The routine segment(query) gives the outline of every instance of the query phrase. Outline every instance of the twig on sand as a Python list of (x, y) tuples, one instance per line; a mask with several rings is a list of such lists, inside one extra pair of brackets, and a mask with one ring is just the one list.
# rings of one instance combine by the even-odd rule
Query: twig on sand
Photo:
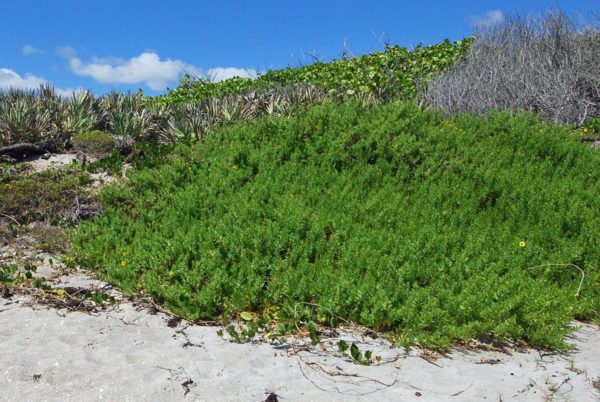
[[(382, 389), (391, 387), (398, 382), (398, 371), (392, 383), (388, 384), (378, 380), (360, 375), (356, 373), (351, 373), (343, 371), (337, 371), (329, 369), (318, 363), (303, 361), (300, 357), (298, 364), (300, 370), (303, 376), (321, 391), (329, 392), (332, 391), (319, 385), (313, 380), (307, 376), (302, 366), (303, 364), (316, 370), (313, 366), (318, 368), (323, 373), (327, 374), (327, 378), (335, 383), (334, 387), (336, 392), (347, 395), (355, 395), (362, 396), (374, 393)], [(344, 384), (358, 386), (364, 382), (374, 382), (383, 386), (383, 388), (376, 388), (376, 389), (364, 392), (349, 392), (341, 390), (338, 386), (338, 384)], [(363, 381), (339, 381), (328, 377), (339, 377), (337, 376), (346, 377), (353, 377), (361, 379)]]
[(0, 309), (0, 314), (6, 312), (18, 309), (24, 307), (21, 305), (17, 305), (19, 306), (8, 308), (6, 308)]
[(473, 386), (473, 384), (472, 382), (469, 386), (462, 390), (452, 394), (450, 395), (454, 397), (459, 395), (465, 392)]
[(184, 390), (184, 399), (191, 391), (190, 387), (196, 383), (194, 381), (185, 370), (182, 366), (177, 369), (172, 369), (164, 367), (159, 366), (155, 366), (155, 368), (161, 369), (169, 372), (171, 376), (169, 379), (179, 381), (184, 378), (184, 381), (180, 384)]
[(437, 356), (433, 353), (429, 351), (425, 350), (426, 351), (421, 352), (418, 357), (435, 366), (439, 368), (443, 368), (444, 367), (440, 365), (435, 362), (439, 356)]

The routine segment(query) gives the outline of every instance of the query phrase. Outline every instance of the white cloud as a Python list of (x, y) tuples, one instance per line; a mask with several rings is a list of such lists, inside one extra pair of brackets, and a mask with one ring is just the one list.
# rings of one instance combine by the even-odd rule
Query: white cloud
[(207, 76), (211, 81), (215, 82), (219, 82), (233, 77), (252, 78), (253, 79), (258, 77), (258, 71), (254, 69), (249, 69), (230, 67), (216, 67), (208, 70), (207, 72)]
[(85, 91), (84, 88), (78, 87), (80, 88), (56, 88), (55, 86), (55, 92), (59, 95), (63, 97), (70, 97), (74, 95), (72, 94), (78, 94), (81, 92)]
[(62, 53), (67, 54), (71, 71), (77, 75), (90, 77), (99, 82), (118, 84), (138, 84), (142, 83), (154, 90), (164, 90), (170, 82), (174, 82), (185, 72), (196, 75), (200, 75), (200, 70), (194, 66), (179, 60), (161, 59), (158, 54), (151, 52), (146, 52), (126, 60), (118, 58), (101, 58), (95, 57), (88, 63), (84, 62), (78, 57), (63, 50)]
[(27, 44), (22, 47), (21, 52), (23, 55), (27, 55), (42, 54), (43, 52), (42, 50), (35, 47), (31, 45)]
[(492, 26), (500, 23), (504, 21), (505, 17), (503, 10), (494, 9), (496, 10), (491, 10), (482, 15), (475, 15), (470, 17), (470, 22), (472, 27), (477, 28), (484, 28)]
[[(26, 74), (22, 76), (13, 70), (5, 68), (0, 68), (0, 90), (17, 89), (23, 89), (30, 90), (39, 88), (40, 85), (50, 83), (42, 77), (40, 77), (30, 74)], [(55, 88), (55, 91), (62, 96), (70, 96), (74, 92), (80, 91), (82, 89), (64, 88)]]
[(20, 89), (33, 89), (38, 87), (42, 84), (46, 83), (47, 81), (40, 77), (34, 75), (28, 74), (22, 76), (10, 69), (4, 68), (0, 68), (0, 89), (7, 89), (11, 88)]
[(156, 52), (148, 50), (136, 56), (126, 59), (115, 57), (104, 57), (94, 56), (87, 62), (82, 60), (77, 54), (74, 48), (67, 46), (57, 49), (57, 53), (68, 60), (70, 70), (77, 75), (90, 77), (98, 82), (110, 84), (143, 84), (154, 90), (164, 90), (170, 84), (175, 82), (185, 73), (195, 76), (206, 78), (216, 82), (222, 81), (236, 76), (243, 77), (256, 78), (259, 74), (257, 70), (231, 67), (217, 67), (209, 69), (205, 73), (199, 68), (182, 60), (162, 59)]

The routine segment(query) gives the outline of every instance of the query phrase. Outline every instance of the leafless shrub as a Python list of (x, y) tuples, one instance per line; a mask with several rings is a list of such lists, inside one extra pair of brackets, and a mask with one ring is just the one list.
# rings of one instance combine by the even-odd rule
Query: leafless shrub
[(562, 11), (549, 11), (545, 15), (534, 17), (509, 16), (500, 24), (481, 27), (468, 55), (449, 71), (430, 83), (422, 95), (425, 104), (449, 113), (460, 112), (472, 112), (483, 114), (493, 109), (525, 110), (537, 112), (546, 120), (558, 123), (581, 125), (590, 118), (600, 116), (600, 31), (594, 25), (577, 23)]

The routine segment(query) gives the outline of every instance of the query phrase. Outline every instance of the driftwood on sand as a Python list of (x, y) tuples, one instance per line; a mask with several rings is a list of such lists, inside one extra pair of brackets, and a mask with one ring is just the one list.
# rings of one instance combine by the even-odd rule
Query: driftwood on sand
[(46, 141), (38, 143), (19, 143), (6, 146), (0, 148), (0, 157), (5, 155), (9, 157), (17, 160), (21, 160), (31, 156), (42, 155), (46, 153), (50, 153), (57, 152), (58, 148), (57, 144), (53, 141)]

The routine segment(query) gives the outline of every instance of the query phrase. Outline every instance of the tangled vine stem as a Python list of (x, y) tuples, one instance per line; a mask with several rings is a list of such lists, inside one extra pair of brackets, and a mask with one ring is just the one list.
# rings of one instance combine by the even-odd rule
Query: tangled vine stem
[(14, 222), (15, 224), (20, 225), (20, 223), (12, 216), (2, 213), (0, 213), (0, 217), (1, 216), (8, 218)]
[(323, 309), (324, 310), (328, 312), (331, 316), (340, 320), (345, 323), (349, 323), (350, 321), (333, 313), (331, 310), (321, 305), (316, 303), (304, 302), (296, 302), (294, 308), (294, 317), (297, 317), (297, 307), (300, 305), (305, 305)]
[(526, 110), (539, 113), (544, 120), (556, 123), (583, 125), (588, 119), (600, 117), (600, 71), (597, 67), (600, 60), (600, 31), (591, 24), (578, 22), (562, 11), (552, 10), (538, 17), (524, 17), (517, 15), (508, 15), (502, 23), (478, 27), (476, 38), (467, 56), (442, 75), (427, 85), (422, 94), (423, 103), (450, 114), (468, 112), (486, 114), (493, 110)]
[(527, 269), (531, 269), (547, 267), (570, 267), (578, 269), (581, 273), (582, 275), (581, 279), (579, 283), (578, 289), (575, 295), (577, 297), (579, 297), (582, 286), (585, 278), (585, 274), (583, 270), (583, 269), (576, 265), (571, 263), (547, 263), (545, 264), (544, 264), (527, 268)]

